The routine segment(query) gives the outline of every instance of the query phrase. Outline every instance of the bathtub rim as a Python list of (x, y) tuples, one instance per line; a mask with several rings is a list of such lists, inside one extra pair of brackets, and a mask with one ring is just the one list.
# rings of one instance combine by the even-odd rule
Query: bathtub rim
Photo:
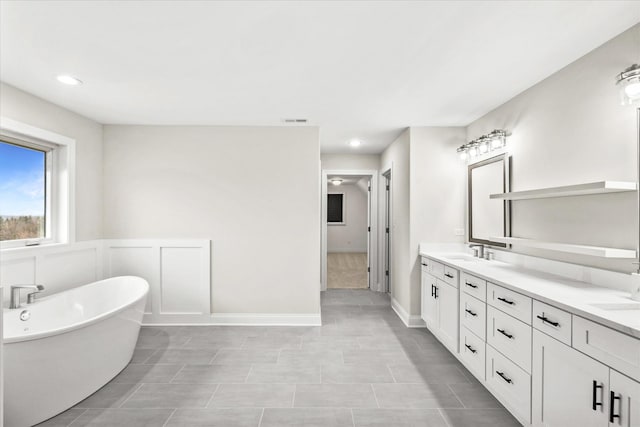
[[(105, 312), (81, 322), (62, 327), (41, 332), (10, 337), (3, 336), (2, 344), (6, 345), (11, 344), (42, 339), (63, 334), (90, 326), (112, 316), (124, 311), (144, 298), (148, 295), (150, 288), (149, 284), (146, 279), (138, 276), (126, 275), (128, 276), (117, 276), (93, 282), (77, 287), (65, 290), (65, 291), (41, 299), (41, 303), (53, 299), (54, 299), (63, 293), (70, 292), (83, 287), (96, 285), (116, 279), (133, 279), (144, 284), (145, 288), (142, 294), (137, 298), (132, 300), (126, 304)], [(16, 309), (3, 308), (3, 315), (9, 312), (24, 310), (28, 310), (28, 306), (22, 306)]]

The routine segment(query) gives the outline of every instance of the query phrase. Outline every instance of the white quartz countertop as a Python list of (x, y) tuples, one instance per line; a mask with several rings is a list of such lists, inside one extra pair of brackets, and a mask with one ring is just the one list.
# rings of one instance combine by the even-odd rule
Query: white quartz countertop
[(602, 287), (535, 270), (528, 269), (495, 260), (472, 259), (468, 254), (424, 250), (420, 249), (420, 255), (448, 265), (501, 286), (606, 326), (624, 333), (640, 338), (640, 309), (614, 310), (596, 307), (592, 304), (640, 304), (632, 300), (628, 292)]

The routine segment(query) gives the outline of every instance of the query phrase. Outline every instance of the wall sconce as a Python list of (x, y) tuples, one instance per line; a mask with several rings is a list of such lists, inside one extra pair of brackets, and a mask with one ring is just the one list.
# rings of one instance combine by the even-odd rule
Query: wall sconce
[(634, 64), (621, 72), (616, 78), (616, 83), (620, 88), (621, 101), (622, 105), (628, 105), (640, 100), (640, 65)]
[(457, 151), (460, 157), (463, 161), (492, 152), (492, 151), (501, 149), (506, 146), (507, 131), (496, 129), (486, 135), (484, 135), (477, 139), (469, 142), (459, 147)]

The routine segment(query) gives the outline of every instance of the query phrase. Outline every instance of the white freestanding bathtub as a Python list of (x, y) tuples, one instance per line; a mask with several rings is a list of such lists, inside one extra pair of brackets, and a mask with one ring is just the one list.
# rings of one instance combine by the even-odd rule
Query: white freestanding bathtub
[[(149, 286), (143, 278), (129, 276), (122, 276), (100, 281), (56, 294), (19, 309), (5, 310), (3, 315), (4, 327), (4, 425), (8, 427), (32, 426), (68, 409), (100, 388), (126, 367), (131, 359), (138, 336)], [(27, 310), (30, 316), (28, 320), (21, 320), (21, 314)]]

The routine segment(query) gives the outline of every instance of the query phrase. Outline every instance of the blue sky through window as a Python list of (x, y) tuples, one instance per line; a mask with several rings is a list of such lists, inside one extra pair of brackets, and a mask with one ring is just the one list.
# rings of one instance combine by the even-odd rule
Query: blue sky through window
[(0, 141), (0, 216), (44, 216), (45, 212), (45, 163), (46, 153), (39, 151), (6, 143)]

